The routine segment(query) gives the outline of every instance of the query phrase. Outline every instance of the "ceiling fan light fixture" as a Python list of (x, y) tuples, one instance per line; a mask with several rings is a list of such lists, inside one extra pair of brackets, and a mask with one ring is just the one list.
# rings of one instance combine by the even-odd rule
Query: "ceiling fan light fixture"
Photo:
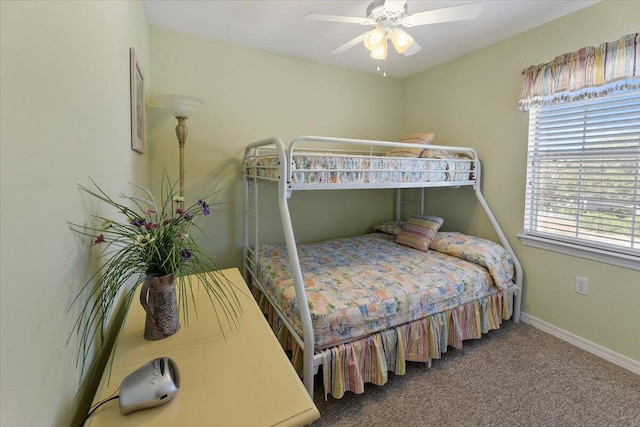
[(386, 39), (383, 39), (383, 41), (378, 47), (371, 51), (371, 52), (370, 56), (375, 59), (380, 60), (385, 60), (387, 56), (387, 44)]
[(403, 53), (411, 46), (413, 42), (413, 38), (407, 33), (403, 30), (399, 28), (395, 28), (391, 33), (390, 37), (395, 49), (399, 53)]
[(370, 52), (371, 57), (381, 62), (383, 66), (387, 56), (388, 44), (389, 39), (398, 53), (407, 56), (412, 56), (421, 50), (421, 45), (406, 32), (398, 27), (413, 27), (448, 22), (462, 21), (476, 18), (482, 11), (483, 7), (479, 0), (471, 3), (428, 10), (412, 14), (408, 13), (408, 0), (369, 0), (370, 2), (366, 10), (366, 17), (357, 17), (337, 15), (313, 14), (308, 14), (304, 17), (309, 20), (358, 24), (376, 27), (368, 31), (364, 32), (331, 52), (335, 54), (341, 53), (363, 42), (365, 46)]
[(372, 52), (377, 49), (382, 45), (386, 38), (385, 32), (381, 27), (376, 27), (376, 28), (366, 33), (363, 41), (366, 48)]

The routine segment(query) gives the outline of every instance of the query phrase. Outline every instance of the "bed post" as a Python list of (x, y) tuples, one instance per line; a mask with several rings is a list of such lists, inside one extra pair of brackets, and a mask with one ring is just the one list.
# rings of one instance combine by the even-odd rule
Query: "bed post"
[(313, 398), (314, 382), (314, 336), (311, 317), (307, 301), (306, 292), (303, 281), (298, 253), (287, 200), (290, 193), (288, 188), (290, 179), (289, 172), (290, 165), (287, 164), (287, 157), (285, 153), (284, 145), (280, 139), (277, 139), (276, 144), (280, 161), (279, 169), (280, 177), (278, 181), (278, 196), (279, 208), (284, 235), (288, 253), (291, 273), (293, 280), (296, 293), (297, 304), (303, 331), (303, 381), (306, 389), (311, 398)]
[(517, 291), (515, 296), (513, 314), (513, 321), (516, 323), (520, 321), (520, 314), (522, 293), (523, 275), (523, 271), (520, 263), (490, 208), (487, 203), (480, 189), (480, 167), (481, 169), (480, 162), (474, 150), (475, 164), (476, 183), (474, 187), (476, 197), (480, 203), (483, 209), (499, 239), (502, 245), (511, 255), (514, 263), (516, 278)]
[[(305, 387), (311, 397), (313, 397), (314, 383), (314, 352), (315, 344), (311, 318), (305, 289), (287, 200), (290, 194), (290, 184), (289, 167), (284, 144), (281, 139), (272, 137), (249, 144), (245, 149), (245, 160), (249, 153), (259, 158), (257, 151), (260, 147), (276, 148), (279, 160), (278, 170), (279, 174), (278, 181), (278, 199), (280, 215), (289, 258), (290, 268), (296, 294), (297, 304), (303, 331), (302, 338), (304, 367), (303, 368), (303, 379)], [(250, 217), (248, 208), (250, 195), (249, 191), (250, 185), (254, 184), (254, 209), (258, 210), (258, 188), (257, 175), (250, 180), (245, 177), (244, 194), (245, 209), (244, 214), (244, 241), (245, 247), (243, 252), (244, 258), (243, 262), (245, 279), (248, 279), (250, 266), (248, 262), (248, 249), (250, 242), (250, 233), (254, 240), (254, 259), (253, 267), (257, 269), (258, 261), (258, 222), (258, 217), (256, 211), (253, 234), (249, 225)], [(250, 273), (257, 277), (257, 270)]]
[[(242, 272), (245, 283), (250, 284), (248, 267), (247, 263), (249, 240), (249, 225), (248, 227), (249, 219), (249, 181), (244, 170), (245, 166), (243, 164), (243, 197), (244, 201), (243, 218), (243, 253), (242, 257), (243, 261), (243, 268)], [(243, 159), (247, 158), (247, 154), (246, 150)], [(253, 185), (257, 185), (256, 181)]]
[[(243, 164), (243, 196), (244, 200), (243, 219), (243, 269), (242, 273), (245, 281), (248, 285), (251, 283), (250, 275), (249, 254), (249, 246), (252, 239), (256, 245), (257, 243), (257, 225), (254, 229), (249, 226), (250, 215), (249, 201), (250, 197), (250, 188), (253, 184), (254, 198), (257, 196), (258, 184), (255, 178), (249, 179), (245, 169), (247, 165)], [(245, 149), (245, 151), (243, 159), (246, 159), (250, 153), (255, 153), (256, 149), (255, 147)], [(256, 219), (258, 216), (258, 207), (256, 203), (254, 206), (254, 215)], [(258, 261), (256, 258), (255, 262), (256, 266)], [(254, 233), (250, 233), (252, 229)], [(257, 251), (255, 255), (257, 256)]]

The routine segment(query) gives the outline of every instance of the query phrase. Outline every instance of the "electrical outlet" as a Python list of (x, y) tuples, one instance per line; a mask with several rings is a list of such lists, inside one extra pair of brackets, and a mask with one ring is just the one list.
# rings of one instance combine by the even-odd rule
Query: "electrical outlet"
[(588, 279), (578, 276), (576, 276), (575, 288), (575, 292), (585, 295), (588, 295)]

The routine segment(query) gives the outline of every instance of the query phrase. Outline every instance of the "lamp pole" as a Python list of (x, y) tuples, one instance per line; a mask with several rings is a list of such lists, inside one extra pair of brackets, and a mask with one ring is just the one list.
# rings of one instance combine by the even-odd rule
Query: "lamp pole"
[(176, 117), (178, 124), (175, 129), (176, 135), (178, 139), (179, 145), (179, 182), (180, 184), (179, 193), (181, 197), (184, 197), (184, 151), (187, 135), (188, 137), (188, 128), (186, 124), (187, 117)]
[(189, 96), (181, 95), (160, 95), (155, 98), (163, 105), (165, 109), (171, 112), (178, 122), (175, 131), (179, 145), (179, 194), (183, 199), (185, 196), (184, 161), (184, 150), (188, 133), (188, 129), (186, 125), (186, 121), (193, 113), (204, 101), (200, 99)]

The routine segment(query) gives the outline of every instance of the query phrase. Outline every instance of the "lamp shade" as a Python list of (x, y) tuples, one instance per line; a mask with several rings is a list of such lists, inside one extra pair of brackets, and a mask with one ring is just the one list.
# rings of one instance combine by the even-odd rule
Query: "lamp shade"
[(370, 56), (375, 59), (380, 60), (385, 60), (387, 56), (387, 43), (386, 38), (376, 49), (372, 50)]
[(189, 118), (195, 111), (198, 107), (204, 103), (204, 101), (194, 97), (182, 95), (161, 95), (156, 97), (156, 100), (162, 104), (164, 108), (171, 112), (176, 118), (178, 117)]
[(366, 33), (364, 39), (364, 45), (368, 50), (373, 51), (381, 46), (385, 40), (385, 32), (381, 27), (376, 27), (376, 28)]
[(413, 42), (413, 40), (411, 36), (400, 28), (395, 28), (391, 33), (390, 37), (395, 49), (398, 53), (402, 53), (406, 51), (410, 47)]

